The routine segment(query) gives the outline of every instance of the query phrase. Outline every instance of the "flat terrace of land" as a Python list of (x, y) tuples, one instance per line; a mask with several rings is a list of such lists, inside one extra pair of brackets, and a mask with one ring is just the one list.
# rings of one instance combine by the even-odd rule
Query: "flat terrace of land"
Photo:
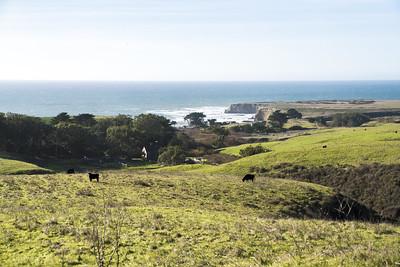
[[(396, 115), (389, 112), (399, 112), (400, 116), (400, 100), (322, 100), (314, 101), (310, 100), (310, 101), (280, 102), (268, 102), (246, 103), (232, 104), (226, 112), (229, 113), (255, 113), (260, 110), (269, 109), (274, 109), (285, 110), (293, 108), (301, 112), (305, 117), (322, 116), (328, 116), (340, 112), (382, 113), (386, 112), (391, 115)], [(379, 114), (383, 116), (386, 114)]]

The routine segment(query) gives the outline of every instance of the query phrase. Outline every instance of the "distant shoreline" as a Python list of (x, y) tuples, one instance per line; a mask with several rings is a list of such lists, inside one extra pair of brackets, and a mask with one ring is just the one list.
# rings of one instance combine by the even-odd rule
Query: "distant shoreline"
[(241, 115), (223, 112), (233, 103), (252, 103), (318, 101), (326, 99), (383, 99), (387, 100), (400, 99), (400, 81), (375, 81), (305, 82), (210, 82), (81, 82), (77, 81), (73, 82), (52, 81), (42, 82), (37, 81), (11, 82), (0, 81), (0, 111), (18, 113), (41, 117), (55, 116), (63, 111), (73, 115), (84, 113), (107, 116), (112, 116), (120, 114), (135, 115), (150, 112), (165, 116), (174, 121), (183, 121), (183, 117), (190, 112), (202, 112), (207, 113), (207, 117), (219, 120), (247, 120), (245, 113)]

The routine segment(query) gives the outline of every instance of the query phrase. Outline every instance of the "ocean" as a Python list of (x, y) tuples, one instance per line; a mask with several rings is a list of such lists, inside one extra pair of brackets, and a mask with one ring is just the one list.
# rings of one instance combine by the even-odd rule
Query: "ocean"
[(253, 114), (225, 114), (224, 111), (230, 104), (246, 102), (280, 101), (350, 99), (376, 99), (383, 100), (400, 99), (400, 81), (346, 81), (324, 82), (74, 82), (52, 81), (0, 81), (0, 112), (11, 112), (44, 117), (56, 115), (61, 112), (67, 112), (73, 115), (81, 113), (90, 113), (98, 115), (110, 115), (123, 114), (136, 115), (142, 113), (154, 113), (163, 115), (182, 124), (184, 115), (194, 111), (204, 112), (208, 119), (214, 118), (220, 121), (243, 121), (251, 118)]

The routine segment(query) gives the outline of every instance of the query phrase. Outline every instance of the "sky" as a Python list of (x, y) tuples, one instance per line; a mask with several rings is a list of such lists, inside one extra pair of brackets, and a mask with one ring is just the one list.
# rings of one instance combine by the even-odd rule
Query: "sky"
[(0, 80), (121, 80), (144, 81), (238, 81), (317, 80), (400, 80), (400, 0), (155, 0), (0, 0)]

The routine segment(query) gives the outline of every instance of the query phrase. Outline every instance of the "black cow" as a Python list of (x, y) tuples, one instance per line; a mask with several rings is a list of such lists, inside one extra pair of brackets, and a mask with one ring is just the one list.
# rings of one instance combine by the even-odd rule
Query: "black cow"
[(99, 182), (99, 174), (97, 173), (88, 173), (90, 182), (92, 182), (92, 180), (97, 180), (95, 181)]
[(322, 148), (327, 148), (327, 145), (323, 145)]
[(75, 172), (76, 171), (72, 168), (67, 170), (67, 174), (74, 174)]
[(255, 176), (254, 174), (246, 174), (242, 179), (243, 182), (247, 181), (251, 181), (254, 182)]

